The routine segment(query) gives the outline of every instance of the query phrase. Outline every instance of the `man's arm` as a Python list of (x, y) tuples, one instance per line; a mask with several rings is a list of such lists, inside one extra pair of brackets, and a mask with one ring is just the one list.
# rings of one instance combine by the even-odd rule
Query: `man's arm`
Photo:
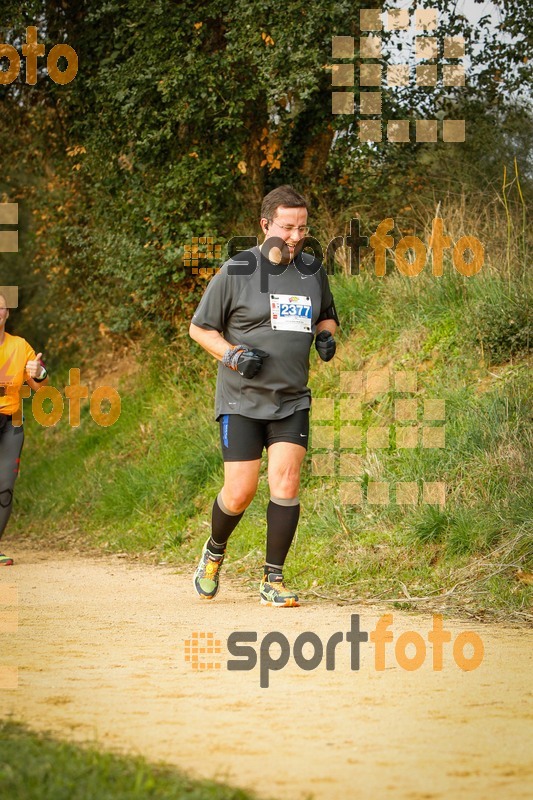
[[(248, 349), (242, 345), (233, 345), (226, 341), (218, 331), (204, 329), (191, 322), (189, 330), (189, 335), (209, 353), (228, 367), (237, 372), (244, 378), (253, 378), (259, 372), (262, 367), (264, 359), (268, 358), (269, 354), (257, 348)], [(223, 357), (230, 350), (226, 359)]]
[(317, 323), (316, 328), (316, 335), (318, 335), (321, 331), (326, 330), (330, 332), (334, 337), (337, 327), (337, 323), (332, 319), (327, 319)]
[(47, 377), (43, 380), (39, 382), (34, 381), (31, 377), (26, 377), (26, 383), (30, 386), (33, 391), (38, 391), (40, 388), (49, 384), (49, 377)]
[[(47, 375), (46, 369), (41, 361), (42, 353), (36, 354), (30, 349), (30, 355), (33, 354), (36, 358), (31, 358), (27, 361), (25, 369), (25, 375), (26, 383), (35, 391), (36, 391), (43, 386), (46, 386), (49, 382)], [(36, 380), (41, 373), (45, 376), (42, 380)]]
[(234, 346), (231, 343), (227, 342), (219, 332), (215, 330), (208, 330), (191, 323), (189, 330), (190, 337), (206, 350), (210, 355), (214, 356), (217, 360), (221, 361), (226, 351)]

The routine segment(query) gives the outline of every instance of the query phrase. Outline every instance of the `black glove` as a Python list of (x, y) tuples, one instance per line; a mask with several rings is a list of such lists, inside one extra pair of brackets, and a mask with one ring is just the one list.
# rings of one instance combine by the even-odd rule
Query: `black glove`
[(326, 362), (332, 359), (336, 351), (336, 343), (331, 333), (326, 330), (322, 330), (316, 337), (315, 346), (321, 359)]
[(254, 348), (252, 349), (246, 350), (238, 357), (236, 367), (240, 375), (246, 378), (253, 378), (258, 374), (262, 367), (264, 359), (269, 357), (269, 354), (259, 349)]

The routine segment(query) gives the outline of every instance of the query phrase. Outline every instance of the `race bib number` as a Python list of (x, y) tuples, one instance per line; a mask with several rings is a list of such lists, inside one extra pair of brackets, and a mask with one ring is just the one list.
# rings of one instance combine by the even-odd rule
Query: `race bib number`
[(304, 296), (277, 294), (270, 294), (271, 321), (271, 327), (275, 330), (286, 330), (303, 332), (308, 333), (312, 333), (312, 305), (310, 297)]

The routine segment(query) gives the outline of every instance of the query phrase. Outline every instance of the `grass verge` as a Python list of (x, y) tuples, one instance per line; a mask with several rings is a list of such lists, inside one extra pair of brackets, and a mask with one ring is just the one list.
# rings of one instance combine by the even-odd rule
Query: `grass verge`
[(150, 764), (140, 757), (125, 757), (99, 751), (92, 747), (82, 747), (59, 741), (49, 735), (37, 734), (14, 722), (0, 722), (0, 800), (254, 800), (255, 794), (214, 782), (191, 780), (175, 769)]

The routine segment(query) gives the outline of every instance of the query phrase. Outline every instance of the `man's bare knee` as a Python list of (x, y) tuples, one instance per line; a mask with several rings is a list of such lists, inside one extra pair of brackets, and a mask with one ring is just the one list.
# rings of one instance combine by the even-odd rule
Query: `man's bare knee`
[(299, 480), (289, 481), (285, 480), (283, 481), (270, 481), (270, 487), (271, 493), (275, 496), (283, 498), (291, 498), (298, 495), (300, 486)]
[(293, 497), (298, 494), (300, 482), (300, 468), (288, 465), (278, 470), (276, 470), (271, 474), (269, 482), (271, 490), (276, 496), (289, 497)]
[(246, 491), (238, 487), (233, 487), (229, 488), (225, 486), (222, 492), (222, 500), (226, 508), (230, 513), (235, 514), (241, 513), (243, 511), (249, 506), (255, 494), (255, 489)]

